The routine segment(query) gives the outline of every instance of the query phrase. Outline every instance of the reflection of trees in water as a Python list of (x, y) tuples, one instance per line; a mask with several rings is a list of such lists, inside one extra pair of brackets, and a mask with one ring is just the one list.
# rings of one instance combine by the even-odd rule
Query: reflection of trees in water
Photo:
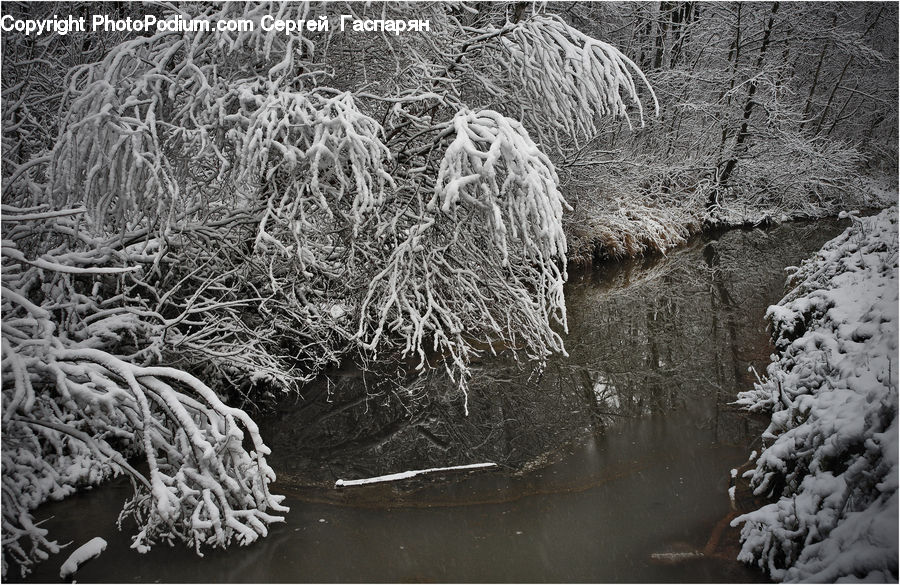
[(503, 352), (475, 361), (469, 392), (469, 417), (463, 415), (462, 395), (440, 368), (420, 376), (344, 370), (305, 388), (302, 399), (285, 402), (263, 426), (275, 454), (280, 475), (302, 483), (375, 475), (410, 469), (491, 461), (515, 470), (550, 462), (564, 445), (614, 424), (627, 424), (627, 419), (688, 407), (698, 425), (710, 429), (714, 440), (735, 444), (751, 435), (747, 416), (728, 405), (739, 390), (749, 387), (754, 378), (747, 367), (765, 368), (770, 351), (763, 317), (766, 307), (780, 298), (785, 280), (784, 266), (799, 262), (837, 231), (819, 224), (783, 226), (766, 232), (734, 230), (702, 240), (669, 255), (620, 263), (597, 270), (571, 285), (567, 293), (571, 330), (566, 340), (569, 357), (552, 358), (542, 372), (532, 371)]

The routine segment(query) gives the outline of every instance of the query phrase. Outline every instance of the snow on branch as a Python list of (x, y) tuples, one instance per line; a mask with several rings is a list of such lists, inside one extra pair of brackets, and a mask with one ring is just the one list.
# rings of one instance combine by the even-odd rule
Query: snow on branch
[[(390, 160), (390, 153), (381, 141), (382, 129), (378, 123), (358, 110), (351, 94), (343, 93), (331, 97), (283, 91), (275, 93), (251, 84), (240, 88), (239, 97), (248, 114), (237, 151), (240, 176), (263, 176), (262, 192), (266, 199), (266, 206), (257, 237), (257, 246), (265, 249), (269, 243), (275, 244), (278, 250), (296, 256), (303, 272), (307, 271), (307, 261), (328, 257), (330, 251), (308, 248), (314, 244), (306, 235), (323, 231), (323, 223), (351, 228), (354, 238), (367, 214), (378, 211), (384, 202), (384, 190), (394, 183), (383, 165)], [(270, 234), (272, 222), (287, 238), (288, 242), (281, 242)]]
[(384, 336), (389, 331), (402, 339), (402, 354), (417, 354), (423, 367), (427, 349), (449, 353), (446, 366), (465, 378), (473, 340), (479, 337), (489, 345), (499, 339), (541, 361), (552, 351), (564, 351), (561, 338), (550, 326), (555, 322), (565, 325), (564, 285), (566, 242), (560, 225), (565, 203), (557, 188), (552, 162), (540, 152), (520, 123), (489, 110), (458, 112), (441, 136), (445, 142), (433, 190), (428, 197), (416, 190), (409, 197), (408, 209), (397, 219), (393, 233), (399, 241), (373, 278), (361, 306), (362, 315), (357, 335), (368, 349), (375, 350), (380, 342), (393, 343)]
[(61, 565), (59, 574), (61, 579), (67, 579), (76, 573), (81, 565), (99, 556), (107, 548), (107, 542), (98, 536), (90, 540), (71, 553), (64, 563)]
[[(240, 379), (241, 392), (259, 382), (273, 383), (281, 390), (294, 387), (298, 379), (311, 377), (338, 354), (351, 336), (318, 309), (344, 305), (344, 298), (323, 299), (324, 292), (346, 277), (347, 254), (361, 225), (378, 214), (392, 182), (384, 166), (392, 157), (382, 142), (382, 127), (358, 108), (351, 93), (310, 89), (321, 69), (305, 60), (316, 48), (307, 37), (256, 30), (231, 34), (160, 33), (128, 40), (114, 46), (102, 61), (74, 69), (67, 79), (68, 107), (60, 136), (53, 149), (44, 198), (60, 206), (84, 206), (84, 223), (92, 234), (145, 233), (143, 242), (153, 268), (139, 286), (151, 297), (160, 297), (155, 307), (181, 316), (166, 323), (164, 346), (176, 350), (173, 355), (212, 374), (209, 384)], [(270, 14), (285, 19), (304, 19), (309, 13), (309, 3), (263, 3), (217, 6), (194, 4), (164, 7), (209, 20), (239, 17), (251, 19)]]
[[(245, 143), (242, 127), (246, 128), (250, 115), (241, 99), (241, 84), (232, 83), (238, 77), (243, 84), (269, 82), (276, 86), (289, 83), (296, 89), (320, 71), (297, 72), (300, 53), (312, 53), (315, 45), (301, 33), (289, 35), (256, 27), (251, 31), (231, 33), (178, 32), (164, 31), (123, 41), (111, 49), (102, 61), (77, 67), (67, 77), (66, 93), (68, 101), (61, 132), (49, 160), (49, 195), (62, 206), (84, 203), (96, 223), (133, 226), (146, 221), (166, 227), (174, 215), (200, 201), (242, 200), (243, 191), (231, 196), (236, 148)], [(165, 15), (214, 21), (238, 18), (257, 20), (268, 13), (280, 19), (304, 19), (309, 13), (309, 3), (250, 2), (245, 4), (164, 6)], [(245, 57), (258, 65), (259, 74), (244, 70)]]
[[(521, 106), (522, 115), (529, 119), (533, 128), (541, 132), (547, 131), (554, 135), (556, 144), (560, 144), (559, 132), (574, 139), (592, 137), (596, 132), (599, 118), (609, 116), (624, 118), (631, 124), (625, 100), (629, 99), (637, 106), (640, 125), (644, 126), (644, 110), (634, 75), (644, 82), (653, 102), (654, 113), (658, 115), (659, 106), (655, 93), (644, 75), (634, 62), (610, 44), (591, 38), (568, 24), (556, 15), (536, 15), (516, 24), (509, 33), (496, 36), (497, 42), (487, 45), (485, 51), (503, 53), (487, 61), (494, 78), (506, 79), (507, 90)], [(474, 72), (476, 78), (484, 78), (479, 72)]]
[(407, 471), (398, 473), (375, 477), (355, 480), (350, 480), (338, 479), (335, 484), (335, 487), (343, 487), (364, 485), (402, 480), (407, 479), (421, 475), (441, 472), (469, 470), (496, 467), (497, 463), (483, 463), (454, 466)]
[(520, 240), (526, 251), (526, 255), (535, 259), (547, 259), (565, 256), (567, 243), (560, 223), (566, 203), (557, 188), (558, 178), (548, 157), (536, 147), (521, 124), (494, 111), (484, 110), (479, 112), (460, 111), (451, 122), (455, 137), (444, 153), (436, 181), (434, 196), (428, 204), (429, 210), (450, 214), (458, 206), (476, 208), (483, 212), (495, 244), (502, 256), (502, 265), (508, 264), (508, 239)]

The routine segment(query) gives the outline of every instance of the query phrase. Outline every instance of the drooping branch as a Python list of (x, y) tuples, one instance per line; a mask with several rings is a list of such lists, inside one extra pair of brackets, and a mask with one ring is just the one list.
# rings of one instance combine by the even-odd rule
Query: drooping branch
[[(497, 43), (484, 49), (492, 57), (486, 61), (493, 78), (504, 81), (507, 91), (521, 107), (521, 112), (536, 130), (554, 138), (554, 144), (561, 145), (561, 135), (576, 140), (595, 136), (599, 119), (609, 116), (625, 119), (631, 125), (625, 99), (629, 99), (637, 106), (640, 125), (644, 125), (644, 111), (634, 76), (643, 81), (653, 102), (654, 112), (659, 113), (658, 101), (646, 78), (634, 62), (613, 46), (585, 35), (555, 15), (535, 15), (516, 24), (510, 33), (497, 36)], [(485, 78), (481, 74), (473, 73), (476, 78)]]
[[(173, 368), (140, 364), (158, 358), (164, 319), (158, 313), (112, 299), (97, 300), (97, 291), (132, 277), (133, 271), (106, 270), (93, 253), (79, 254), (75, 249), (46, 263), (21, 263), (23, 253), (8, 239), (2, 249), (3, 264), (2, 311), (4, 326), (2, 345), (3, 465), (3, 526), (6, 552), (25, 571), (35, 561), (59, 549), (31, 519), (32, 509), (49, 497), (62, 497), (83, 483), (94, 483), (111, 474), (127, 473), (132, 479), (136, 494), (126, 510), (139, 522), (133, 547), (143, 550), (156, 541), (180, 539), (198, 548), (202, 545), (224, 546), (233, 541), (246, 544), (267, 533), (267, 525), (281, 520), (281, 499), (267, 490), (275, 475), (264, 458), (270, 452), (261, 439), (257, 427), (245, 412), (225, 405), (208, 386), (190, 374)], [(146, 473), (127, 463), (126, 456), (142, 456), (146, 462)], [(65, 221), (69, 212), (44, 212), (45, 222)], [(107, 263), (122, 259), (118, 250), (107, 249)], [(49, 230), (47, 222), (29, 227), (33, 235)], [(130, 356), (123, 350), (130, 345), (136, 350)], [(66, 268), (68, 264), (82, 269), (75, 272)]]
[(449, 367), (466, 377), (468, 359), (474, 351), (473, 340), (480, 338), (489, 345), (501, 339), (541, 360), (551, 351), (564, 351), (561, 337), (550, 327), (555, 321), (565, 326), (565, 309), (562, 287), (565, 277), (566, 244), (560, 221), (566, 204), (557, 189), (554, 166), (536, 147), (521, 124), (487, 109), (479, 112), (463, 111), (454, 116), (431, 197), (413, 199), (406, 217), (414, 220), (397, 236), (402, 236), (383, 267), (373, 278), (360, 309), (362, 316), (357, 335), (371, 351), (397, 334), (402, 340), (402, 353), (418, 355), (424, 366), (427, 348), (450, 353)]

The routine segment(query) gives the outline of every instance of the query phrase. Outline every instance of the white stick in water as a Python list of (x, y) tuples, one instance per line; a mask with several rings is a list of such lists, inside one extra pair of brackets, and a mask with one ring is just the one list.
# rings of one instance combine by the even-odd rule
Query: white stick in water
[(401, 480), (424, 474), (438, 472), (496, 467), (496, 463), (479, 463), (467, 465), (446, 467), (409, 471), (365, 479), (351, 480), (338, 479), (335, 484), (335, 487), (340, 487), (360, 485)]
[(60, 578), (66, 579), (75, 573), (82, 564), (100, 555), (106, 549), (107, 543), (103, 538), (95, 537), (89, 541), (73, 551), (60, 568)]

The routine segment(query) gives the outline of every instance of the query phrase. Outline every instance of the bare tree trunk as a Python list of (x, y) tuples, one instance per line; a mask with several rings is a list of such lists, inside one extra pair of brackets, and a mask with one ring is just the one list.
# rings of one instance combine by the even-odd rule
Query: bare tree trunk
[[(734, 89), (737, 75), (738, 62), (740, 57), (741, 41), (741, 21), (742, 3), (738, 2), (736, 6), (736, 16), (735, 39), (729, 51), (727, 60), (732, 62), (732, 69), (730, 83), (727, 91), (723, 90), (719, 96), (719, 101), (726, 98), (726, 105), (730, 105), (731, 99), (731, 93)], [(726, 115), (726, 121), (722, 122), (721, 145), (723, 148), (728, 138), (728, 124)]]
[[(802, 120), (798, 128), (802, 130), (805, 124), (811, 108), (815, 92), (816, 91), (824, 59), (830, 47), (830, 39), (824, 45), (820, 54), (810, 89), (802, 115)], [(832, 29), (835, 25), (837, 20), (837, 15), (835, 12), (832, 22)]]
[(668, 26), (668, 19), (671, 18), (672, 8), (671, 3), (662, 0), (659, 5), (659, 18), (657, 26), (657, 31), (655, 43), (655, 55), (653, 65), (653, 69), (658, 70), (662, 65)]
[(851, 63), (855, 59), (851, 56), (845, 64), (838, 78), (829, 95), (829, 98), (819, 118), (814, 134), (818, 134), (820, 132), (836, 93), (840, 86), (843, 80), (847, 70)]
[[(749, 135), (749, 123), (755, 103), (754, 99), (758, 86), (756, 79), (751, 79), (744, 108), (742, 125), (736, 138), (732, 155), (725, 164), (719, 176), (718, 182), (722, 184), (726, 183), (737, 163), (741, 150)], [(771, 31), (774, 23), (774, 19), (779, 7), (779, 2), (774, 2), (765, 30), (759, 55), (756, 62), (755, 72), (761, 71), (769, 44)]]

